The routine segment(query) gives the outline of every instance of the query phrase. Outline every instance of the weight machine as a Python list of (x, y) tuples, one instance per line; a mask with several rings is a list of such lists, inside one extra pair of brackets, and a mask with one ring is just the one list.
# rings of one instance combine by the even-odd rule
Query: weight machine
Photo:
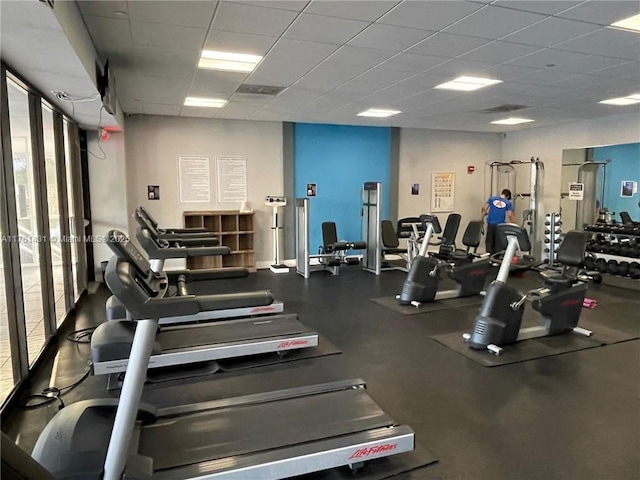
[(361, 241), (349, 242), (338, 241), (334, 222), (324, 222), (322, 226), (323, 234), (323, 245), (320, 249), (318, 254), (311, 254), (309, 247), (309, 198), (297, 198), (295, 202), (296, 216), (296, 271), (305, 278), (309, 278), (311, 272), (322, 270), (328, 271), (337, 276), (341, 265), (356, 265), (360, 263), (360, 255), (347, 254), (351, 250), (362, 250), (367, 247), (366, 243)]
[[(507, 162), (496, 161), (486, 164), (485, 171), (488, 171), (489, 185), (489, 195), (485, 196), (498, 195), (504, 188), (509, 189), (512, 193), (512, 202), (515, 214), (516, 208), (520, 208), (520, 200), (528, 199), (528, 207), (521, 210), (523, 227), (527, 230), (534, 256), (540, 257), (542, 252), (542, 241), (541, 228), (544, 224), (545, 219), (541, 203), (543, 199), (544, 173), (544, 164), (539, 158), (531, 157), (530, 161), (514, 160)], [(530, 169), (528, 192), (519, 189), (519, 185), (517, 181), (517, 166), (528, 165)]]

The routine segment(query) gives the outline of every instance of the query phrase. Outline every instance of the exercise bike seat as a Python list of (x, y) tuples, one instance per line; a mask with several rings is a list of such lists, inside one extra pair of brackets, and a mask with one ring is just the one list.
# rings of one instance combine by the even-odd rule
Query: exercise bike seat
[(393, 224), (390, 220), (382, 220), (380, 224), (381, 228), (381, 237), (383, 245), (383, 254), (394, 254), (407, 253), (407, 248), (399, 248), (399, 241), (395, 230)]
[(467, 247), (467, 250), (457, 249), (451, 254), (451, 260), (457, 263), (466, 262), (470, 262), (477, 258), (476, 252), (481, 240), (483, 223), (479, 220), (470, 221), (465, 230), (462, 241), (463, 245)]
[(567, 233), (557, 251), (557, 260), (563, 267), (562, 272), (552, 271), (544, 271), (540, 273), (545, 285), (553, 287), (568, 287), (578, 282), (578, 272), (584, 261), (587, 241), (587, 236), (584, 231), (572, 230)]

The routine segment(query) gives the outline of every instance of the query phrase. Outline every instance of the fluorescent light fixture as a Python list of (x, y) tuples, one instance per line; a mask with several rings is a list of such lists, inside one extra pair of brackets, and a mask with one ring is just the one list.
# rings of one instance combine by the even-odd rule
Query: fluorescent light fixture
[(629, 31), (640, 32), (640, 14), (621, 20), (610, 25), (612, 27)]
[(628, 96), (609, 99), (598, 102), (602, 104), (622, 106), (630, 105), (640, 103), (640, 93), (636, 93)]
[(530, 119), (522, 118), (509, 117), (511, 118), (508, 118), (491, 122), (491, 124), (506, 125), (515, 125), (525, 123), (533, 122), (534, 120)]
[(263, 57), (258, 55), (242, 54), (208, 50), (203, 50), (198, 65), (199, 68), (217, 70), (243, 72), (252, 72)]
[(436, 86), (433, 88), (440, 89), (463, 91), (472, 91), (503, 82), (500, 80), (466, 76), (461, 76), (451, 81)]
[(204, 107), (217, 108), (221, 108), (228, 102), (222, 99), (206, 98), (190, 97), (186, 97), (184, 104), (185, 106)]
[(384, 118), (399, 114), (401, 111), (394, 110), (374, 109), (373, 108), (359, 113), (358, 112), (357, 116), (369, 117)]

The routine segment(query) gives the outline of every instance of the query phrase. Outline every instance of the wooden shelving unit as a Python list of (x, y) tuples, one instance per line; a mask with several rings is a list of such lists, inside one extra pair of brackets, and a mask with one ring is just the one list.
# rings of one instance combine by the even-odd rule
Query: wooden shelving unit
[(238, 211), (188, 211), (183, 213), (185, 227), (203, 227), (219, 236), (221, 245), (229, 247), (231, 251), (229, 255), (197, 257), (187, 259), (187, 268), (194, 269), (236, 267), (245, 267), (252, 272), (256, 272), (254, 245), (253, 213), (242, 213)]

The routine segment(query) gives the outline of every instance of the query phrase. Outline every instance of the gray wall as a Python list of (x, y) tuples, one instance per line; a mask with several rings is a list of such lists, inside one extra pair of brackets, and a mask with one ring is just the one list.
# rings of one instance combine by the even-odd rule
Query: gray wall
[[(461, 214), (460, 238), (468, 221), (480, 218), (480, 211), (488, 194), (484, 187), (484, 164), (501, 158), (501, 135), (496, 134), (427, 130), (417, 129), (400, 129), (400, 157), (398, 190), (399, 206), (399, 218), (431, 212), (431, 173), (450, 172), (455, 173), (454, 212)], [(411, 186), (414, 182), (420, 184), (419, 195), (411, 195)], [(437, 213), (443, 227), (448, 213)], [(475, 172), (467, 174), (467, 166), (475, 166)]]
[[(258, 267), (266, 267), (271, 263), (273, 251), (271, 233), (272, 209), (264, 205), (265, 195), (283, 195), (283, 131), (281, 122), (258, 122), (160, 116), (131, 116), (124, 122), (127, 135), (126, 149), (128, 202), (132, 209), (142, 204), (156, 217), (161, 225), (183, 226), (183, 211), (204, 210), (239, 210), (240, 203), (217, 203), (216, 157), (247, 157), (247, 179), (248, 203), (255, 212), (254, 221), (254, 247)], [(177, 156), (210, 156), (211, 192), (211, 203), (179, 203)], [(147, 185), (160, 185), (160, 201), (152, 201), (147, 199)]]

